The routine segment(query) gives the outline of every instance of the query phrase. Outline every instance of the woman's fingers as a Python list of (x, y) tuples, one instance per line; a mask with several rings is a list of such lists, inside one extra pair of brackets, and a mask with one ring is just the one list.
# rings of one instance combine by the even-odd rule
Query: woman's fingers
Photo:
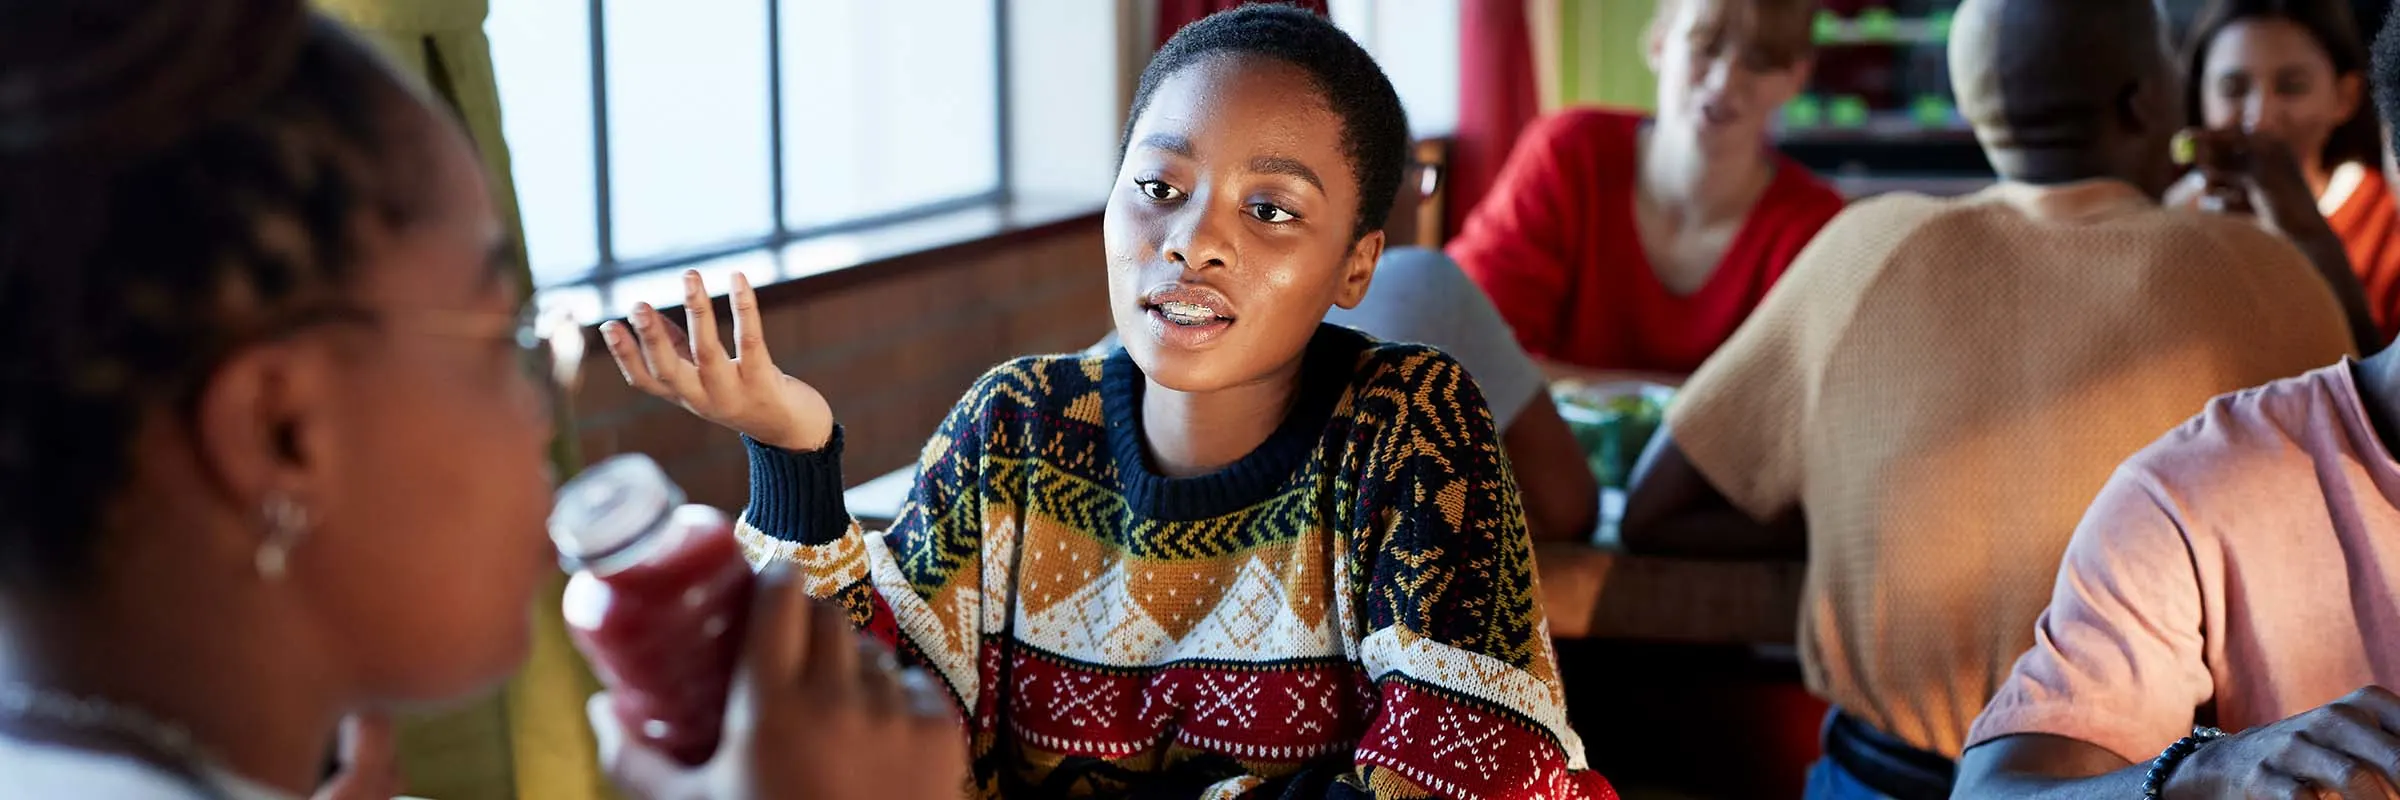
[(704, 400), (694, 366), (689, 359), (687, 346), (681, 329), (645, 302), (637, 306), (631, 318), (640, 346), (640, 351), (652, 376), (678, 399), (688, 403)]
[(846, 611), (831, 603), (814, 603), (805, 663), (798, 677), (804, 683), (837, 692), (852, 691), (856, 685), (860, 659), (856, 640), (859, 635), (852, 630)]
[(337, 773), (315, 795), (316, 800), (386, 800), (399, 794), (403, 788), (391, 721), (381, 715), (363, 714), (345, 719), (340, 729), (338, 743), (340, 766)]
[(713, 302), (698, 271), (687, 270), (684, 274), (685, 306), (688, 328), (688, 347), (685, 351), (697, 367), (700, 376), (704, 382), (712, 379), (712, 374), (726, 366), (728, 359), (718, 334), (718, 325), (714, 317)]
[(760, 318), (759, 305), (753, 288), (744, 274), (737, 272), (733, 275), (733, 289), (730, 300), (734, 321), (735, 356), (744, 373), (752, 375), (775, 375), (773, 361), (764, 338), (764, 327)]
[(891, 649), (875, 639), (863, 635), (855, 637), (861, 666), (857, 674), (856, 690), (869, 709), (880, 717), (897, 716), (906, 713), (910, 703), (901, 681), (901, 669), (897, 658)]
[(804, 582), (790, 567), (774, 561), (758, 574), (745, 647), (750, 671), (760, 680), (778, 687), (787, 687), (796, 682), (810, 654), (820, 620), (816, 607), (824, 604), (809, 597), (804, 590)]
[(637, 390), (659, 397), (673, 399), (667, 387), (656, 379), (640, 349), (639, 339), (626, 321), (611, 321), (601, 326), (603, 341), (627, 383)]
[(906, 708), (912, 715), (929, 720), (951, 723), (953, 717), (950, 699), (938, 680), (925, 670), (912, 667), (901, 672), (899, 682), (906, 699)]

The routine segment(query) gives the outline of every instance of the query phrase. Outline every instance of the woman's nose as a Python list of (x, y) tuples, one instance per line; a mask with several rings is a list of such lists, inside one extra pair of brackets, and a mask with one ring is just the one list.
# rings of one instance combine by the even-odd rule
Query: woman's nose
[(2245, 104), (2243, 126), (2246, 132), (2272, 135), (2281, 133), (2284, 126), (2285, 108), (2267, 93), (2262, 92), (2253, 95)]
[(1193, 202), (1186, 206), (1171, 223), (1170, 229), (1161, 242), (1160, 255), (1164, 260), (1182, 265), (1185, 269), (1199, 269), (1226, 265), (1228, 261), (1228, 240), (1205, 202)]

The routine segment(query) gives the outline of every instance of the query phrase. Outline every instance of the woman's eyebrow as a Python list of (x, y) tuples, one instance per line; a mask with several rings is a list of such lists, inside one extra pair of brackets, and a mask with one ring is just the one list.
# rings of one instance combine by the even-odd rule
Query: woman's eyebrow
[(1193, 156), (1193, 148), (1189, 139), (1183, 135), (1168, 133), (1153, 133), (1143, 138), (1137, 146), (1144, 149), (1153, 149), (1188, 158)]
[(1315, 171), (1299, 160), (1282, 156), (1260, 156), (1251, 160), (1248, 167), (1254, 172), (1265, 174), (1285, 175), (1297, 178), (1311, 184), (1321, 193), (1325, 191), (1325, 184)]

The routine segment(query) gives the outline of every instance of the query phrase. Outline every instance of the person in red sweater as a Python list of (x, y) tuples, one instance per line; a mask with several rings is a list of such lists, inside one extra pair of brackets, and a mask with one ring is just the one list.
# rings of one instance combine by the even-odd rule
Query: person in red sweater
[(1603, 379), (1637, 377), (1677, 384), (1734, 332), (1818, 229), (1844, 206), (1842, 197), (1767, 143), (1771, 118), (1804, 86), (1812, 64), (1810, 0), (1663, 0), (1647, 37), (1648, 59), (1658, 76), (1658, 112), (1654, 118), (1613, 110), (1573, 109), (1537, 121), (1520, 139), (1491, 192), (1472, 213), (1448, 251), (1492, 298), (1524, 347), (1560, 377)]

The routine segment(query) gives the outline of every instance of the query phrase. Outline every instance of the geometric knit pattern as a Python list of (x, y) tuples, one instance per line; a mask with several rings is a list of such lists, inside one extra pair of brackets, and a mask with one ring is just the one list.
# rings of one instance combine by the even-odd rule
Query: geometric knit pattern
[(1244, 460), (1215, 475), (1173, 480), (1149, 472), (1137, 429), (1141, 375), (1125, 353), (1017, 359), (980, 378), (925, 447), (911, 498), (889, 532), (865, 533), (840, 509), (839, 443), (805, 455), (752, 444), (753, 498), (739, 531), (754, 561), (785, 560), (800, 566), (812, 594), (845, 603), (854, 622), (942, 680), (967, 719), (977, 797), (1378, 798), (1614, 798), (1570, 728), (1515, 485), (1477, 388), (1457, 362), (1429, 347), (1375, 342), (1349, 329), (1325, 325), (1311, 342), (1293, 412), (1272, 438)]

